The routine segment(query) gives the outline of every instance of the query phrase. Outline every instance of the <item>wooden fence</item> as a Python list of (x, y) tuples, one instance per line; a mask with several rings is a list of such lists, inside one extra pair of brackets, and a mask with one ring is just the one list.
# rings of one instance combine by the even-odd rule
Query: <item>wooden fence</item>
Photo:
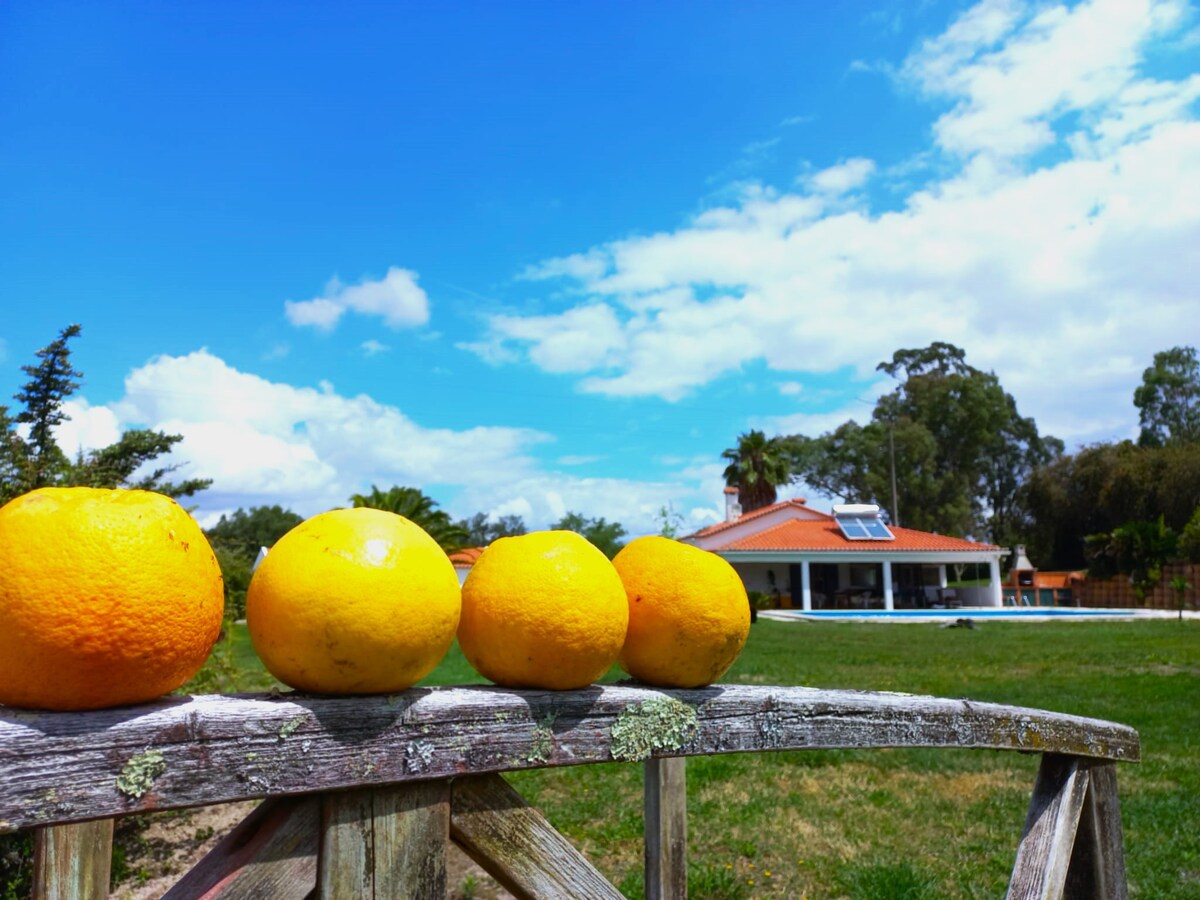
[(1022, 836), (1018, 836), (1009, 898), (1124, 898), (1126, 881), (1115, 762), (1139, 759), (1138, 734), (1124, 725), (1044, 711), (963, 700), (803, 688), (728, 685), (689, 691), (601, 685), (564, 693), (476, 687), (414, 689), (387, 697), (341, 698), (282, 694), (168, 698), (143, 706), (84, 713), (39, 713), (0, 708), (0, 833), (35, 828), (35, 898), (106, 897), (114, 816), (251, 799), (265, 801), (165, 895), (169, 898), (440, 898), (446, 895), (446, 847), (451, 839), (518, 898), (617, 898), (618, 891), (502, 778), (499, 772), (620, 760), (645, 765), (646, 893), (652, 900), (687, 897), (685, 757), (695, 755), (770, 750), (908, 747), (985, 748), (1043, 754)]
[(1144, 604), (1138, 599), (1128, 576), (1118, 576), (1107, 579), (1087, 578), (1076, 590), (1080, 605), (1101, 608), (1135, 608), (1141, 606), (1154, 609), (1179, 609), (1179, 596), (1170, 586), (1172, 579), (1178, 576), (1191, 586), (1183, 594), (1184, 607), (1188, 609), (1200, 609), (1200, 564), (1190, 563), (1164, 564), (1158, 585), (1147, 592)]

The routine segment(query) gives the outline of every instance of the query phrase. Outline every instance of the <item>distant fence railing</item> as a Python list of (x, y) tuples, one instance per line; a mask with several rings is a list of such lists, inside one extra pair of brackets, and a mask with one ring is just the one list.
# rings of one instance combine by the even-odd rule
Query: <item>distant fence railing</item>
[[(1107, 579), (1099, 579), (1088, 577), (1078, 590), (1080, 605), (1103, 608), (1146, 606), (1153, 609), (1178, 609), (1181, 598), (1186, 609), (1200, 609), (1200, 564), (1188, 563), (1175, 563), (1163, 565), (1158, 584), (1146, 592), (1144, 602), (1138, 598), (1128, 576), (1118, 576)], [(1185, 589), (1181, 597), (1170, 585), (1177, 576), (1190, 586)]]
[(725, 685), (689, 691), (601, 685), (566, 693), (475, 687), (413, 689), (393, 696), (361, 698), (254, 695), (171, 698), (136, 707), (81, 713), (40, 713), (0, 708), (0, 833), (35, 828), (35, 898), (106, 897), (115, 816), (251, 799), (265, 801), (165, 895), (169, 898), (445, 897), (447, 844), (452, 840), (518, 898), (617, 898), (620, 893), (498, 773), (618, 760), (645, 765), (646, 886), (648, 898), (684, 898), (687, 894), (685, 757), (751, 751), (904, 747), (991, 749), (1041, 753), (1042, 760), (1010, 879), (1009, 898), (1124, 898), (1127, 892), (1115, 762), (1139, 759), (1138, 734), (1125, 725), (1040, 710), (941, 698), (789, 687)]

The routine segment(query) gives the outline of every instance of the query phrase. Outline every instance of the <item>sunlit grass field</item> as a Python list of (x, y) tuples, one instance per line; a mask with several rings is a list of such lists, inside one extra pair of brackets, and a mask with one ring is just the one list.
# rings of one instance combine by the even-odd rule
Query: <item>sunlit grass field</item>
[[(1131, 894), (1148, 898), (1200, 898), (1200, 622), (1086, 623), (985, 623), (973, 631), (916, 624), (785, 623), (761, 621), (754, 625), (747, 646), (726, 682), (900, 691), (1038, 707), (1123, 722), (1140, 730), (1144, 761), (1118, 767)], [(694, 758), (688, 761), (690, 896), (698, 898), (802, 897), (925, 898), (991, 898), (1004, 893), (1036, 771), (1037, 757), (1008, 752), (887, 750), (847, 752), (811, 751)], [(511, 774), (509, 779), (629, 897), (642, 897), (641, 765), (607, 764)], [(243, 691), (271, 686), (240, 627), (228, 645), (222, 687), (231, 673)], [(481, 682), (455, 647), (426, 683), (445, 684)]]

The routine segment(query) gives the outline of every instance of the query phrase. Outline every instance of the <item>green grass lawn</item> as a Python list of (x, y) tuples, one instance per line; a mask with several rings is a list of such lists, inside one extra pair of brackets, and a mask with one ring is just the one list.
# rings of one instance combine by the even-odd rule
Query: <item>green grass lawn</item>
[[(911, 692), (1038, 707), (1123, 722), (1140, 730), (1144, 762), (1118, 767), (1131, 893), (1146, 898), (1200, 898), (1200, 622), (1098, 623), (986, 623), (974, 630), (912, 625), (759, 622), (726, 681)], [(700, 898), (803, 897), (923, 898), (1003, 896), (1038, 764), (1036, 756), (988, 751), (810, 751), (695, 758), (688, 761), (690, 896)], [(592, 859), (627, 895), (641, 897), (641, 766), (607, 764), (510, 774), (510, 780)], [(263, 689), (273, 683), (255, 659), (243, 629), (238, 629), (226, 649), (240, 690)], [(455, 646), (426, 684), (480, 682)]]

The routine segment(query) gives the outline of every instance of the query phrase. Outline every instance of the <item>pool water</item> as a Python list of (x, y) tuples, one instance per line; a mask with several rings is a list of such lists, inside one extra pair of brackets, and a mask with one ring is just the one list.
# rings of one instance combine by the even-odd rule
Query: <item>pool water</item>
[(1033, 607), (965, 607), (950, 609), (854, 610), (822, 610), (806, 611), (789, 609), (760, 611), (759, 615), (775, 619), (860, 620), (882, 619), (895, 620), (930, 621), (955, 620), (960, 618), (981, 619), (1037, 620), (1052, 619), (1112, 619), (1157, 618), (1177, 615), (1174, 611), (1162, 610), (1086, 608)]

